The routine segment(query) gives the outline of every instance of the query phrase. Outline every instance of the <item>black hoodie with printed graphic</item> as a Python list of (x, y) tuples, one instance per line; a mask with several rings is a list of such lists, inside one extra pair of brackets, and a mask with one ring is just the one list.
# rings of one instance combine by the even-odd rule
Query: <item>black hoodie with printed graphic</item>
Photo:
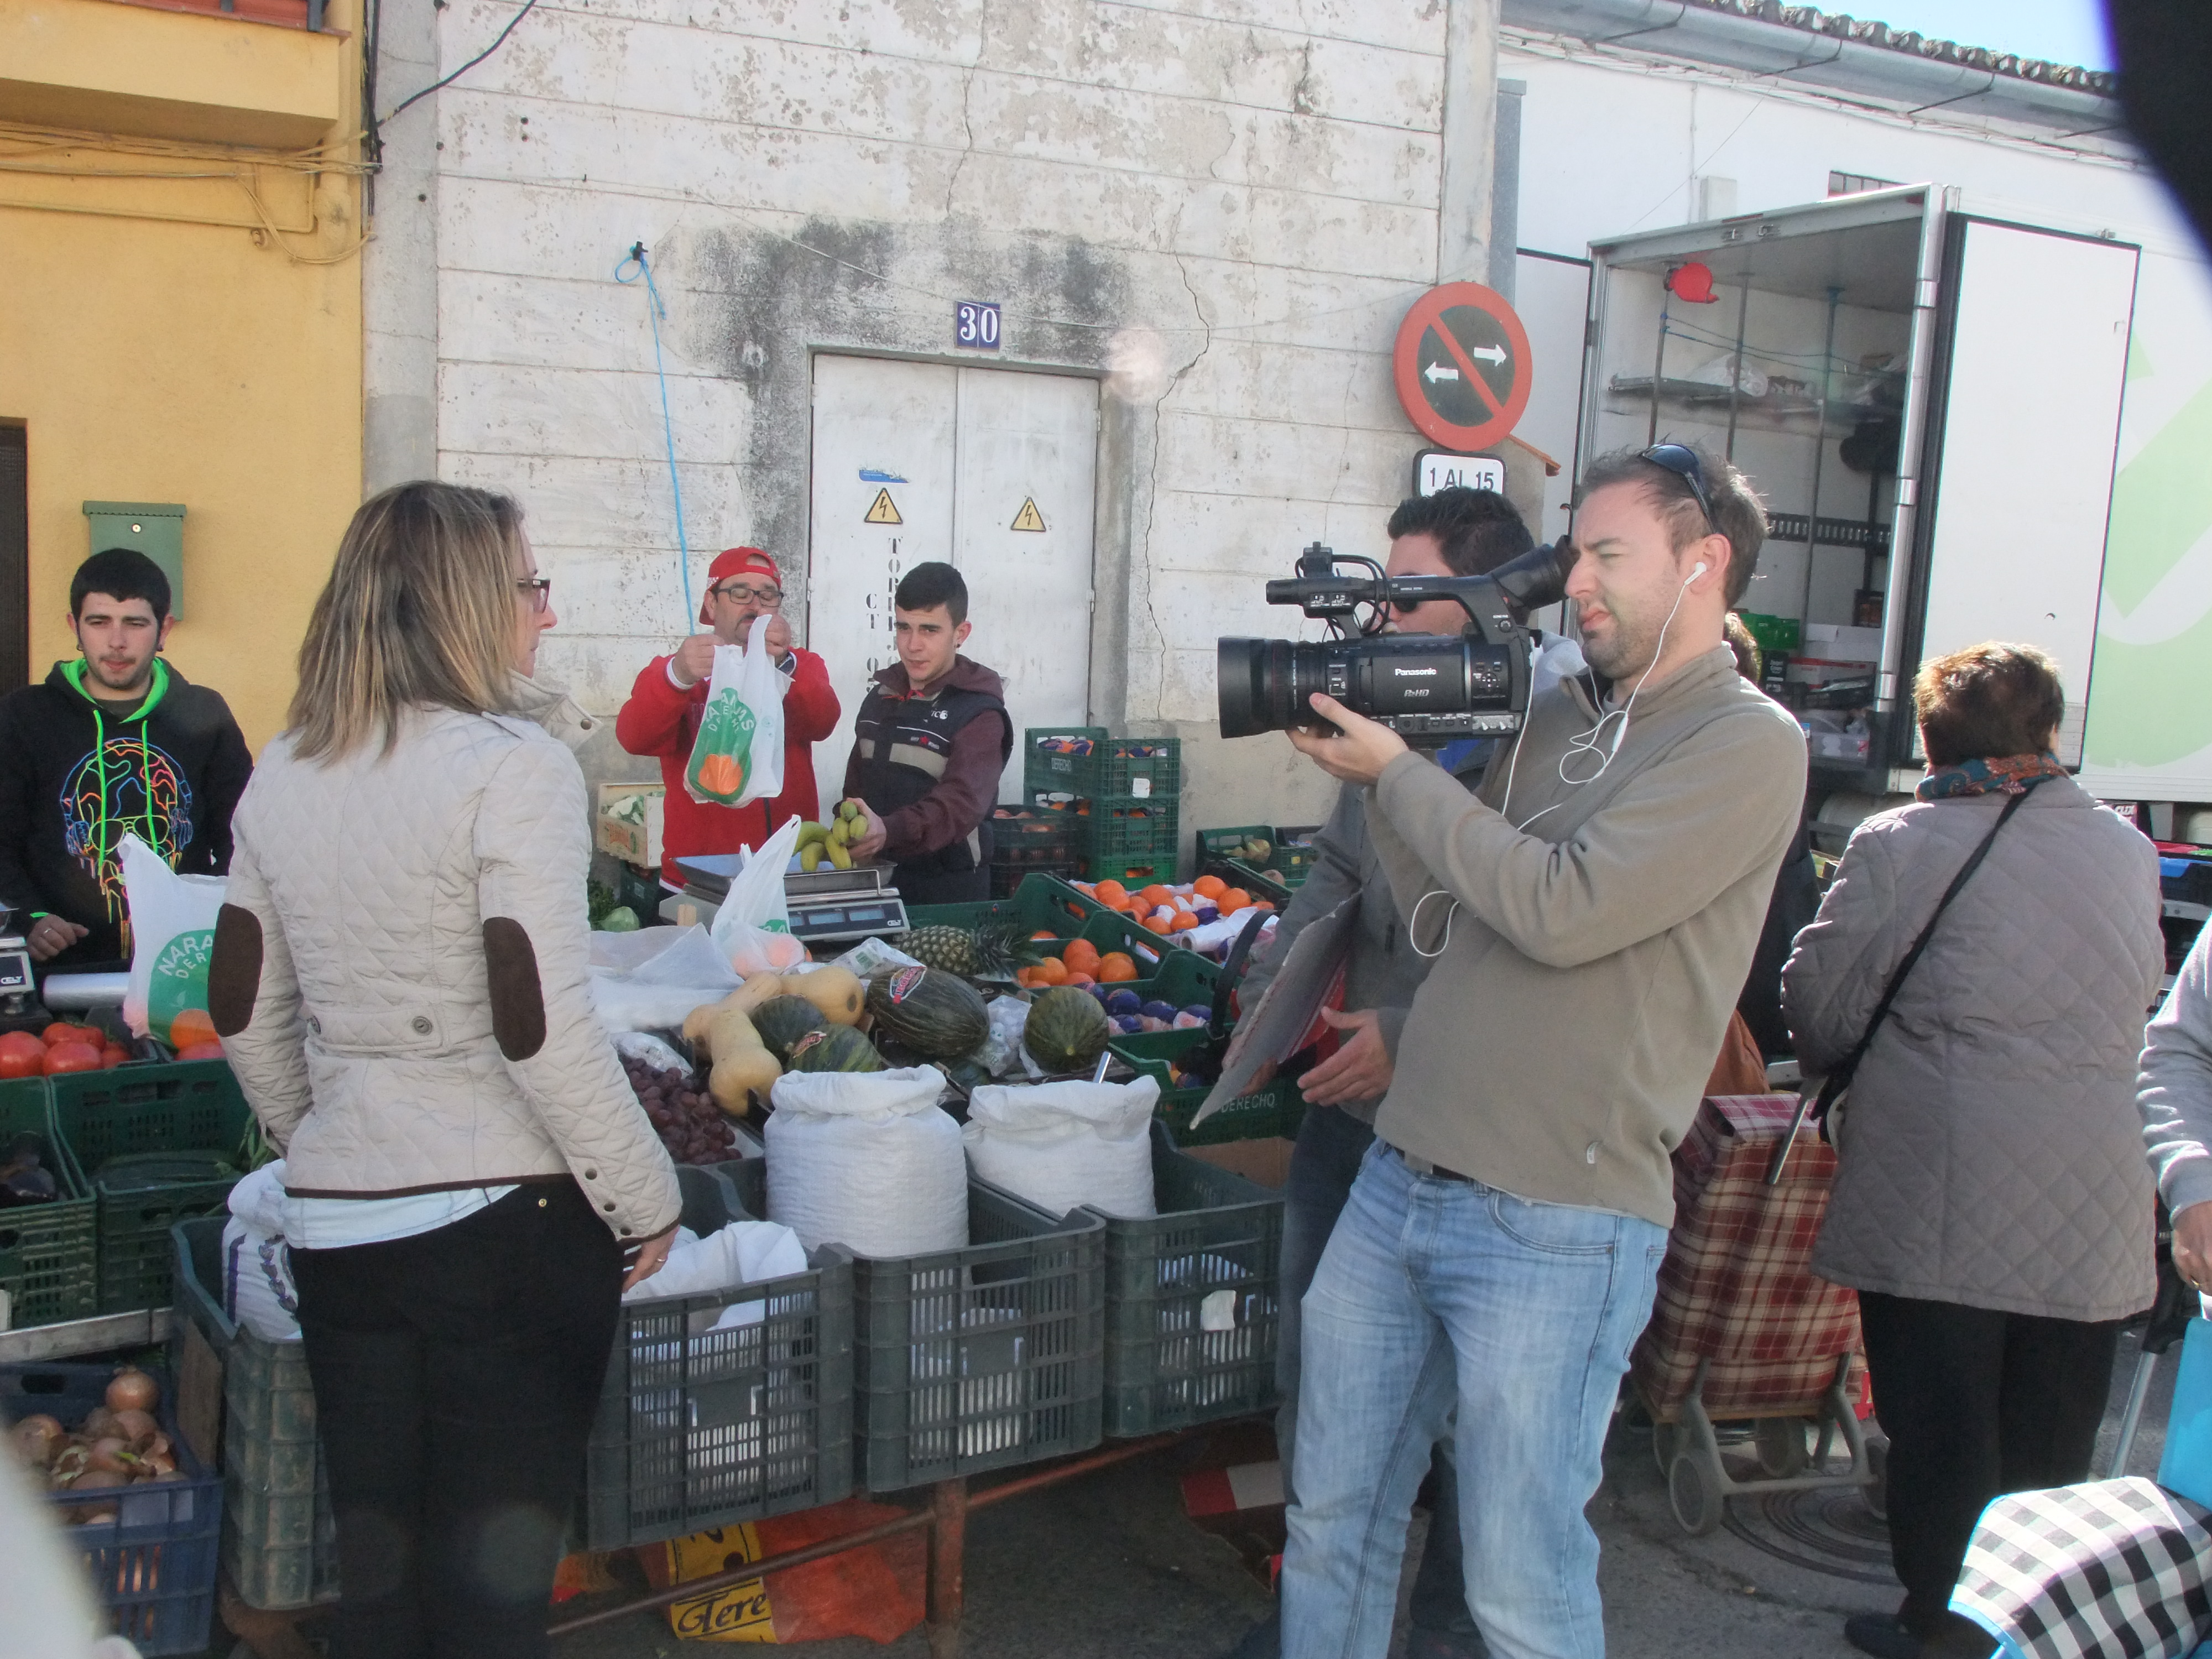
[(44, 682), (0, 697), (0, 902), (32, 914), (52, 914), (89, 928), (88, 936), (45, 965), (52, 969), (127, 959), (126, 910), (119, 856), (124, 836), (135, 832), (182, 874), (226, 873), (232, 851), (231, 816), (252, 769), (241, 730), (219, 693), (188, 684), (180, 673), (157, 658), (149, 693), (137, 704), (95, 701), (82, 689), (85, 666), (82, 659), (56, 664)]

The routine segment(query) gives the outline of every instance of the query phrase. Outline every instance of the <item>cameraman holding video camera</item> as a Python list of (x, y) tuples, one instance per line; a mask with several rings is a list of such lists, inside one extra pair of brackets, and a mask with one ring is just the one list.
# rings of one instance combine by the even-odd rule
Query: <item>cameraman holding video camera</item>
[(1755, 945), (1776, 872), (1797, 825), (1807, 769), (1796, 720), (1737, 674), (1723, 620), (1748, 585), (1767, 525), (1741, 472), (1688, 447), (1670, 444), (1603, 457), (1586, 471), (1567, 585), (1590, 671), (1540, 692), (1474, 796), (1389, 728), (1317, 692), (1310, 706), (1334, 728), (1292, 729), (1296, 746), (1365, 796), (1367, 827), (1415, 951), (1434, 960), (1407, 1017), (1370, 1146), (1304, 1304), (1297, 1481), (1283, 1579), (1284, 1653), (1291, 1659), (1381, 1658), (1389, 1642), (1409, 1509), (1435, 1439), (1453, 1425), (1469, 1611), (1498, 1659), (1597, 1659), (1605, 1651), (1595, 1535), (1585, 1519), (1621, 1374), (1650, 1312), (1673, 1212), (1670, 1154), (1689, 1126)]
[[(1340, 1046), (1298, 1079), (1307, 1106), (1291, 1157), (1285, 1193), (1276, 1374), (1280, 1399), (1276, 1437), (1286, 1493), (1294, 1491), (1300, 1347), (1298, 1308), (1373, 1135), (1376, 1110), (1390, 1081), (1394, 1054), (1412, 997), (1430, 964), (1404, 938), (1388, 882), (1367, 834), (1363, 791), (1346, 783), (1328, 823), (1312, 841), (1315, 858), (1306, 881), (1291, 897), (1269, 953), (1252, 965), (1240, 992), (1243, 1007), (1254, 1008), (1299, 932), (1348, 898), (1358, 907), (1353, 941), (1345, 962), (1344, 1012), (1325, 1011)], [(1512, 505), (1493, 491), (1455, 487), (1401, 501), (1389, 522), (1388, 575), (1480, 575), (1530, 550), (1534, 540)], [(1468, 1621), (1448, 1441), (1437, 1463), (1437, 1502), (1413, 1594), (1413, 1659), (1449, 1659), (1482, 1652)], [(1393, 629), (1404, 634), (1459, 635), (1467, 619), (1460, 607), (1448, 598), (1390, 610)], [(1494, 743), (1468, 738), (1435, 756), (1441, 767), (1470, 791), (1479, 783)], [(1280, 1616), (1271, 1615), (1232, 1650), (1230, 1659), (1274, 1659), (1280, 1648)]]

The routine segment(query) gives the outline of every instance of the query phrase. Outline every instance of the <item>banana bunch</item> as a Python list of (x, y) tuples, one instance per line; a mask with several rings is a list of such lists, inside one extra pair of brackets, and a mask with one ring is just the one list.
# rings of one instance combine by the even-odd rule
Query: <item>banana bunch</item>
[(867, 824), (858, 801), (848, 799), (839, 803), (829, 825), (810, 821), (801, 823), (797, 842), (801, 870), (811, 873), (820, 869), (825, 861), (838, 870), (852, 869), (854, 860), (849, 848), (864, 836)]

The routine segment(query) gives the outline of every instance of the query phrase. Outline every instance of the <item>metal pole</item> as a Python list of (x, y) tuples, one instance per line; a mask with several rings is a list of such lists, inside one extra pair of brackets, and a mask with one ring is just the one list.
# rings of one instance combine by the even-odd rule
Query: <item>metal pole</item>
[(1825, 456), (1826, 416), (1832, 386), (1833, 342), (1841, 289), (1832, 287), (1827, 289), (1829, 305), (1823, 353), (1807, 539), (1806, 570), (1801, 608), (1801, 624), (1809, 622), (1815, 551), (1819, 544), (1819, 501)]
[(2160, 1354), (2148, 1350), (2140, 1355), (2108, 1472), (2107, 1479), (2123, 1478)]
[(1730, 378), (1730, 391), (1725, 458), (1731, 461), (1737, 428), (1739, 401), (1744, 369), (1743, 356), (1747, 328), (1748, 297), (1751, 286), (1747, 272), (1740, 289), (1739, 318)]
[(927, 1611), (931, 1659), (957, 1659), (963, 1594), (964, 1533), (968, 1506), (967, 1481), (957, 1479), (936, 1483), (931, 1497), (932, 1524), (927, 1594)]
[(1665, 341), (1667, 335), (1668, 310), (1666, 301), (1662, 299), (1652, 378), (1650, 413), (1647, 431), (1647, 447), (1656, 442), (1656, 427), (1662, 383)]

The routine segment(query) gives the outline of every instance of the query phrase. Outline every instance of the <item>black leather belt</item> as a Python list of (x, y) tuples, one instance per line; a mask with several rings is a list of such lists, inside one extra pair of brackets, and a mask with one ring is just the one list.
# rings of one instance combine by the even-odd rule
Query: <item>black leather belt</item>
[(1445, 1166), (1437, 1164), (1425, 1158), (1393, 1147), (1407, 1168), (1418, 1175), (1477, 1185), (1476, 1178)]

